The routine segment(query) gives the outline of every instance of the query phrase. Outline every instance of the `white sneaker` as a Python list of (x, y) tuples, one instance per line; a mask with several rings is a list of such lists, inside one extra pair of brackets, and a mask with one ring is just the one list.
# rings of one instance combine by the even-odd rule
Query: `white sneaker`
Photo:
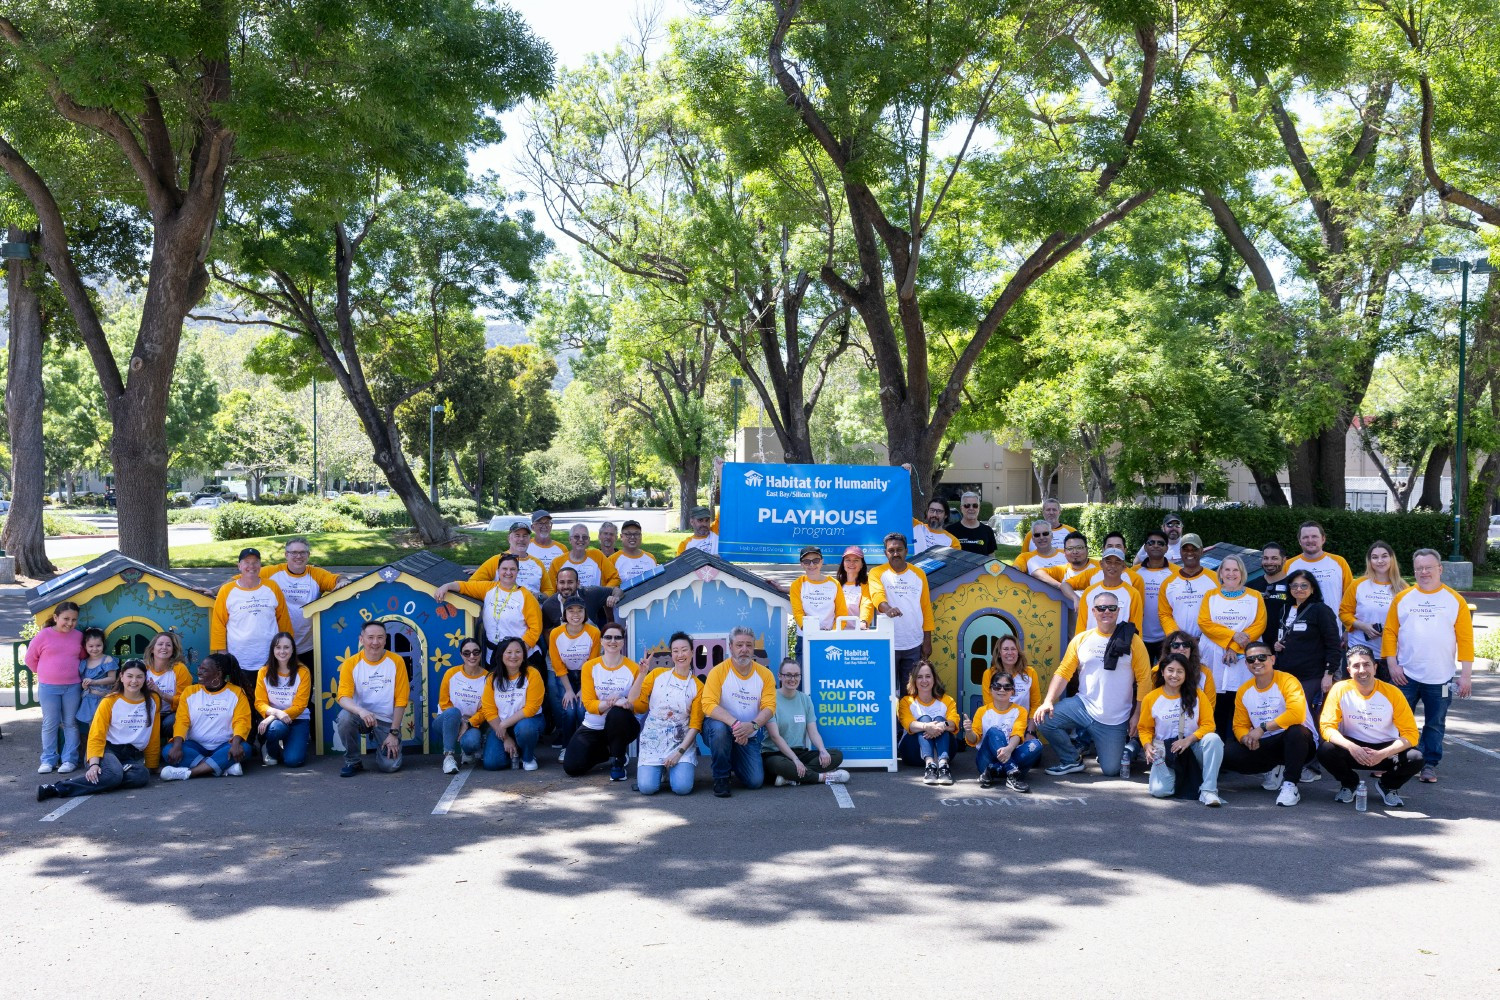
[(459, 770), (459, 765), (453, 754), (445, 752), (442, 765), (442, 773), (447, 774), (456, 774)]
[(521, 765), (522, 769), (526, 771), (534, 771), (538, 769), (540, 763), (534, 758), (529, 761), (522, 760)]
[(1264, 775), (1261, 785), (1262, 788), (1269, 791), (1275, 791), (1280, 788), (1283, 783), (1284, 765), (1278, 765)]
[(458, 759), (460, 766), (467, 766), (473, 762), (475, 758), (474, 756), (465, 751), (461, 751)]
[(160, 771), (160, 776), (162, 781), (188, 780), (191, 776), (191, 769), (185, 767), (163, 766)]
[(1385, 805), (1389, 808), (1400, 808), (1404, 807), (1404, 801), (1396, 791), (1380, 788), (1377, 784), (1377, 788)]
[(1302, 769), (1299, 781), (1302, 783), (1310, 783), (1319, 781), (1323, 776), (1321, 771), (1308, 766)]
[(1283, 782), (1276, 800), (1277, 806), (1296, 806), (1300, 801), (1300, 792), (1296, 784), (1292, 782)]
[(223, 774), (226, 776), (243, 776), (243, 770), (242, 765), (237, 761), (230, 764)]
[(57, 768), (57, 773), (64, 774), (70, 773), (77, 770), (77, 765), (71, 762), (64, 762)]
[(1199, 802), (1206, 807), (1219, 807), (1224, 805), (1224, 801), (1220, 795), (1215, 791), (1201, 791), (1199, 798)]
[(268, 746), (262, 746), (261, 753), (262, 765), (269, 767), (276, 766), (277, 762), (270, 752)]
[(777, 776), (774, 783), (775, 787), (784, 787), (793, 783), (788, 781), (782, 776)]
[(37, 770), (37, 774), (48, 774), (53, 773), (56, 769), (53, 764), (45, 763), (41, 763)]
[(847, 783), (850, 779), (850, 775), (848, 771), (843, 769), (837, 769), (823, 774), (824, 783), (835, 784)]

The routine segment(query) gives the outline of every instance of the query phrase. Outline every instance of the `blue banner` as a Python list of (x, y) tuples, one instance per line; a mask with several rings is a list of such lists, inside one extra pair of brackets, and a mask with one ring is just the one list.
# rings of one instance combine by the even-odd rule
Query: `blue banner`
[(797, 562), (800, 549), (809, 544), (821, 546), (827, 563), (836, 564), (847, 545), (860, 545), (869, 564), (884, 562), (883, 537), (890, 532), (903, 532), (910, 543), (912, 526), (910, 474), (903, 468), (879, 466), (801, 465), (765, 463), (725, 463), (722, 477), (719, 552), (725, 559), (752, 562)]
[(896, 767), (896, 702), (894, 698), (894, 656), (891, 635), (852, 630), (841, 632), (810, 632), (804, 641), (804, 666), (807, 689), (813, 702), (818, 728), (826, 746), (841, 750), (846, 765)]

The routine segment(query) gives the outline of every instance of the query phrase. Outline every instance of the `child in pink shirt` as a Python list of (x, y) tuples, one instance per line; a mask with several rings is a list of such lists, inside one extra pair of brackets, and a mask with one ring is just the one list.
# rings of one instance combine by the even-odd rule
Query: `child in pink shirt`
[[(29, 643), (25, 658), (26, 665), (37, 677), (40, 701), (43, 709), (42, 748), (38, 773), (69, 773), (77, 769), (81, 752), (81, 738), (75, 721), (82, 695), (78, 663), (83, 657), (83, 641), (76, 627), (79, 615), (79, 606), (72, 602), (61, 602), (56, 608), (52, 619)], [(61, 758), (58, 751), (59, 727), (64, 737)]]

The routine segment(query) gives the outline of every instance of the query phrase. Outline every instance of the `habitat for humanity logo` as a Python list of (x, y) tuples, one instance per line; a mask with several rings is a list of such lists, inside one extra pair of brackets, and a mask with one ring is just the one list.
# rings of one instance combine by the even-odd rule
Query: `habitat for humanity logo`
[(745, 472), (744, 477), (745, 485), (753, 487), (759, 487), (765, 482), (764, 477), (758, 472), (752, 469)]
[(838, 661), (842, 660), (844, 653), (843, 649), (835, 646), (825, 650), (825, 659), (832, 661)]

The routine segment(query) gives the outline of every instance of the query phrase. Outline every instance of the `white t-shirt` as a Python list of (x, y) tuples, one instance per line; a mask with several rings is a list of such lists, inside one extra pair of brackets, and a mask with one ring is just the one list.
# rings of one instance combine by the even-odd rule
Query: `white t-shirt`
[(1202, 635), (1198, 620), (1200, 604), (1206, 594), (1218, 586), (1217, 578), (1211, 571), (1204, 569), (1196, 576), (1187, 578), (1175, 573), (1162, 584), (1159, 593), (1159, 602), (1167, 605), (1179, 629), (1195, 637)]
[(555, 559), (567, 554), (568, 548), (554, 538), (550, 538), (548, 543), (544, 545), (534, 540), (529, 543), (528, 551), (531, 556), (537, 559), (544, 566), (550, 566)]

